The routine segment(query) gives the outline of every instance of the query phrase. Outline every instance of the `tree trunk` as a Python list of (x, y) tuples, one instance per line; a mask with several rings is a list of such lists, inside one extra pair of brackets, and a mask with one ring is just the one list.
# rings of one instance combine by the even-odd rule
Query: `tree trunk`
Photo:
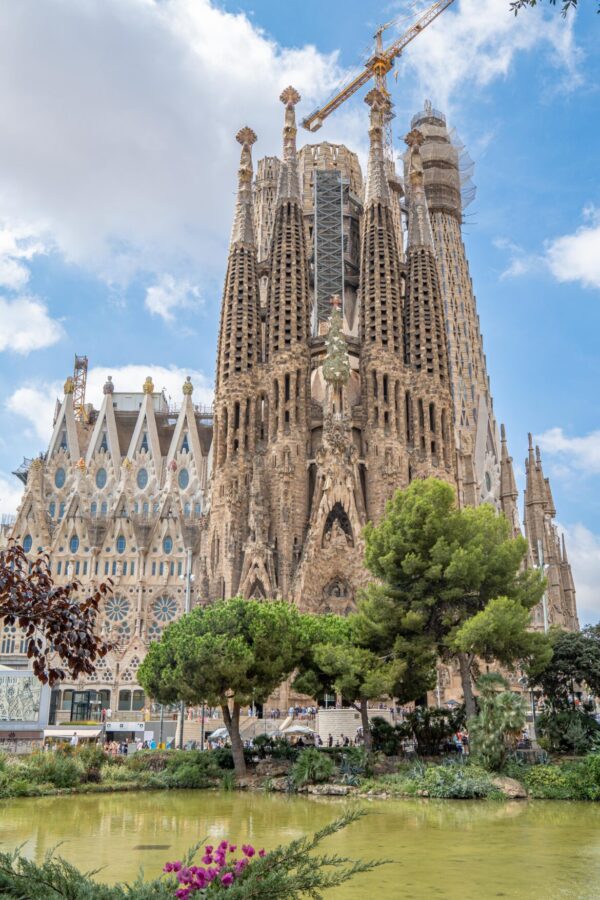
[(368, 699), (360, 697), (360, 709), (363, 734), (364, 746), (365, 750), (370, 751), (372, 750), (372, 736), (370, 730), (368, 711)]
[(239, 727), (240, 707), (239, 703), (233, 702), (233, 713), (231, 713), (228, 704), (222, 705), (223, 718), (229, 734), (231, 742), (235, 773), (238, 777), (242, 777), (246, 775), (246, 767), (243, 744), (240, 733)]
[(467, 720), (477, 714), (477, 710), (475, 700), (470, 669), (470, 665), (471, 661), (469, 655), (465, 653), (459, 653), (458, 656), (465, 708)]

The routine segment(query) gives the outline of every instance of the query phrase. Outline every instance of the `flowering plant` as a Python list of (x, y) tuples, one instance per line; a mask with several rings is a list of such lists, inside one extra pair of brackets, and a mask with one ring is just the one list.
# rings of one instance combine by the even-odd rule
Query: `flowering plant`
[[(179, 861), (167, 862), (163, 868), (163, 872), (175, 874), (177, 881), (181, 886), (175, 892), (174, 896), (180, 900), (188, 900), (192, 894), (205, 894), (212, 884), (216, 886), (227, 888), (244, 873), (251, 860), (257, 852), (252, 845), (246, 844), (242, 845), (242, 856), (236, 859), (232, 856), (238, 847), (223, 839), (216, 849), (213, 845), (205, 845), (202, 860), (205, 866), (186, 865)], [(258, 858), (262, 858), (266, 855), (264, 849), (259, 849)]]

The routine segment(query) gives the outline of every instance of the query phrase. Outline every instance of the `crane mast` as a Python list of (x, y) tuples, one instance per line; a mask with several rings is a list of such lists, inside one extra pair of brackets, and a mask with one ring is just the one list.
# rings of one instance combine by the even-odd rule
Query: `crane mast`
[(313, 133), (321, 127), (325, 119), (374, 77), (378, 90), (388, 95), (386, 80), (387, 73), (392, 69), (396, 58), (401, 54), (404, 48), (452, 4), (455, 0), (436, 0), (415, 23), (387, 48), (383, 47), (382, 34), (395, 20), (379, 28), (375, 35), (376, 44), (374, 53), (366, 63), (364, 69), (323, 106), (314, 111), (301, 122), (302, 126)]

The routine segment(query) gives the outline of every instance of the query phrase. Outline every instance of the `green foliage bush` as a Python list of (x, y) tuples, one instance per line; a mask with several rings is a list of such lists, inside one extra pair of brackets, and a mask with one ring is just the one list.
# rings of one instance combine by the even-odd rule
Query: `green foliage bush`
[(526, 773), (523, 780), (532, 797), (536, 799), (556, 799), (596, 801), (600, 800), (600, 753), (593, 753), (581, 760), (573, 762), (566, 761), (553, 765), (540, 765), (531, 767)]
[(381, 752), (388, 756), (396, 756), (400, 751), (401, 742), (404, 736), (401, 726), (392, 726), (387, 720), (382, 717), (377, 716), (372, 718), (370, 725), (371, 730), (373, 750)]
[(593, 717), (584, 711), (570, 707), (556, 710), (549, 710), (538, 717), (536, 724), (536, 731), (544, 748), (550, 751), (582, 754), (587, 752), (594, 747), (595, 742), (600, 738), (600, 726)]
[(361, 785), (361, 792), (382, 792), (397, 796), (424, 796), (439, 799), (477, 799), (502, 797), (501, 793), (493, 783), (490, 775), (482, 767), (469, 763), (455, 762), (442, 765), (433, 764), (429, 765), (418, 762), (411, 765), (403, 765), (397, 774), (381, 776), (377, 778), (364, 780)]
[(301, 752), (291, 771), (291, 776), (293, 784), (296, 788), (309, 784), (313, 784), (325, 782), (332, 776), (334, 769), (333, 762), (329, 756), (320, 752), (315, 748), (309, 748)]
[(399, 734), (404, 737), (414, 736), (417, 746), (417, 752), (421, 755), (431, 756), (439, 754), (444, 748), (444, 743), (458, 730), (465, 725), (465, 713), (464, 706), (459, 707), (455, 710), (439, 709), (432, 707), (421, 706), (416, 708), (407, 715), (405, 721), (398, 728)]
[(525, 716), (522, 697), (508, 689), (508, 684), (499, 674), (489, 674), (481, 677), (477, 683), (480, 691), (479, 702), (480, 712), (469, 720), (468, 724), (473, 756), (489, 771), (501, 770), (516, 735), (520, 733), (525, 723)]
[(298, 758), (300, 750), (284, 738), (265, 735), (258, 735), (254, 740), (254, 750), (260, 759), (269, 758), (280, 760), (284, 759), (294, 761)]
[(27, 765), (29, 776), (35, 784), (51, 784), (57, 788), (72, 788), (79, 784), (83, 778), (84, 769), (80, 762), (72, 756), (68, 756), (58, 753), (34, 753), (29, 759)]

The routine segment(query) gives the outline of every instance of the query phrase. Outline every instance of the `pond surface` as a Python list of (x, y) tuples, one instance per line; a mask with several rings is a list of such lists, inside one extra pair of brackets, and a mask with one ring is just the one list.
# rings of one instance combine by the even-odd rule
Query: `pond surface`
[[(443, 898), (447, 900), (486, 900), (497, 897), (525, 900), (595, 900), (600, 897), (600, 805), (562, 802), (394, 801), (361, 801), (371, 814), (327, 841), (326, 848), (353, 857), (393, 859), (393, 863), (364, 876), (328, 895), (334, 900), (361, 900), (374, 892), (378, 900), (405, 898)], [(179, 858), (186, 849), (206, 836), (214, 841), (227, 837), (239, 844), (248, 841), (268, 849), (322, 827), (347, 809), (346, 801), (254, 794), (196, 791), (176, 791), (11, 800), (0, 802), (0, 847), (4, 850), (24, 844), (24, 853), (39, 862), (50, 848), (62, 841), (59, 853), (83, 869), (105, 867), (100, 879), (112, 882), (132, 879), (142, 865), (147, 876), (158, 875), (165, 860)]]

